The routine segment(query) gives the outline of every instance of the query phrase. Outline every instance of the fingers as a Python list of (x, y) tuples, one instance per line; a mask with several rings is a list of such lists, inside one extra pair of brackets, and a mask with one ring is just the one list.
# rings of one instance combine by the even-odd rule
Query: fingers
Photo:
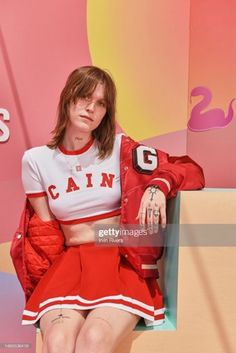
[(158, 233), (159, 229), (159, 215), (160, 217), (159, 207), (157, 203), (155, 203), (152, 210), (152, 219), (150, 223), (149, 222), (150, 233)]
[(160, 213), (161, 223), (160, 221), (162, 228), (166, 228), (166, 220), (167, 222), (166, 217), (166, 209), (165, 205), (162, 205), (160, 208)]
[(156, 202), (153, 207), (151, 204), (143, 205), (140, 207), (139, 212), (136, 218), (137, 219), (139, 219), (139, 223), (142, 227), (146, 224), (150, 227), (154, 227), (155, 232), (158, 232), (159, 226), (159, 222), (164, 229), (166, 226), (166, 208), (164, 204), (163, 204), (159, 206)]
[(152, 232), (158, 232), (159, 226), (159, 219), (160, 213), (158, 204), (155, 203), (154, 205), (150, 204), (144, 205), (146, 204), (142, 204), (139, 210), (138, 217), (137, 215), (136, 219), (139, 219), (139, 223), (142, 227), (143, 226), (146, 224), (147, 224), (148, 228), (152, 230)]
[(139, 223), (140, 225), (144, 225), (145, 224), (146, 216), (146, 208), (141, 204), (140, 208), (139, 209), (138, 216), (137, 214), (136, 220), (139, 219)]
[(159, 223), (159, 218), (160, 214), (159, 207), (157, 203), (154, 204), (153, 213), (153, 224), (158, 225)]
[(148, 204), (147, 209), (147, 224), (148, 226), (152, 226), (153, 222), (153, 209), (151, 204)]

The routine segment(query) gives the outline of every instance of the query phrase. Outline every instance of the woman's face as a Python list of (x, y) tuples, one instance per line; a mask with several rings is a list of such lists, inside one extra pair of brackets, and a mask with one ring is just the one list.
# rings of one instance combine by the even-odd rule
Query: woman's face
[(98, 83), (94, 91), (91, 96), (83, 97), (78, 99), (76, 103), (71, 102), (69, 109), (69, 118), (68, 125), (72, 128), (77, 129), (82, 132), (86, 132), (90, 133), (98, 127), (106, 113), (106, 102), (104, 98), (104, 84)]

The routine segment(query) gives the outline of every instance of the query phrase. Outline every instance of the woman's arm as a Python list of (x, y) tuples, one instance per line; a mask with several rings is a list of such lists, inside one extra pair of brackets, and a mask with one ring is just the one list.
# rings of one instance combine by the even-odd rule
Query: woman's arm
[(40, 197), (28, 197), (28, 199), (33, 208), (35, 212), (42, 221), (47, 221), (55, 219), (55, 218), (51, 211), (49, 207), (48, 201), (48, 197), (47, 196), (44, 196)]
[(52, 220), (55, 218), (50, 210), (49, 206), (48, 199), (43, 181), (36, 161), (38, 159), (34, 157), (35, 149), (32, 149), (25, 152), (22, 159), (22, 181), (25, 193), (30, 203), (38, 217), (43, 221), (47, 221)]

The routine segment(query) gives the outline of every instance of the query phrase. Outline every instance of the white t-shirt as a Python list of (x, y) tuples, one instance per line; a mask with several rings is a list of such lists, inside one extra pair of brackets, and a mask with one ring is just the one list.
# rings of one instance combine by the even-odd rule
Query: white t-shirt
[(55, 149), (51, 149), (46, 146), (35, 147), (25, 152), (22, 161), (22, 179), (25, 192), (28, 197), (33, 197), (48, 196), (49, 206), (55, 217), (63, 224), (69, 224), (86, 222), (109, 217), (120, 214), (121, 199), (120, 176), (120, 147), (122, 134), (116, 135), (112, 154), (107, 158), (101, 161), (97, 156), (98, 151), (96, 140), (89, 142), (86, 146), (79, 150), (75, 151), (67, 151), (61, 147)]

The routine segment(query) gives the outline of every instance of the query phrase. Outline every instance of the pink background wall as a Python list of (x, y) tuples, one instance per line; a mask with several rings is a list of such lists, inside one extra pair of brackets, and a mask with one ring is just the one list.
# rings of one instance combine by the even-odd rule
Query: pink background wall
[[(6, 123), (10, 130), (10, 140), (0, 143), (0, 158), (2, 165), (0, 178), (1, 184), (1, 198), (4, 205), (1, 210), (1, 222), (0, 235), (2, 241), (9, 240), (16, 224), (23, 201), (23, 197), (20, 176), (20, 164), (23, 151), (30, 147), (46, 143), (49, 138), (49, 134), (55, 123), (57, 103), (61, 88), (64, 84), (68, 73), (78, 66), (91, 63), (87, 40), (86, 13), (86, 1), (78, 0), (59, 1), (55, 0), (45, 1), (34, 2), (28, 7), (28, 1), (9, 1), (0, 3), (1, 29), (0, 46), (0, 70), (1, 78), (0, 107), (8, 110), (10, 114), (10, 121)], [(11, 214), (11, 222), (9, 222), (9, 214)]]
[[(17, 224), (24, 198), (20, 177), (20, 164), (24, 149), (47, 142), (55, 122), (57, 101), (59, 94), (69, 72), (76, 67), (91, 63), (107, 69), (112, 73), (118, 87), (118, 103), (117, 120), (121, 128), (134, 138), (145, 142), (173, 154), (189, 154), (204, 167), (208, 187), (236, 187), (235, 139), (236, 128), (235, 115), (229, 125), (215, 129), (212, 124), (207, 131), (192, 131), (186, 128), (191, 114), (199, 126), (203, 126), (204, 113), (217, 107), (227, 113), (229, 103), (236, 95), (236, 81), (234, 64), (236, 60), (235, 28), (236, 4), (234, 0), (228, 0), (227, 7), (224, 1), (185, 0), (149, 1), (143, 2), (119, 0), (115, 1), (103, 0), (96, 2), (89, 0), (47, 0), (29, 2), (25, 0), (8, 0), (0, 3), (0, 21), (1, 25), (0, 42), (0, 109), (8, 110), (10, 121), (4, 120), (8, 117), (5, 110), (0, 117), (0, 156), (1, 166), (0, 183), (1, 205), (0, 240), (1, 268), (0, 267), (1, 293), (4, 298), (4, 308), (12, 308), (12, 290), (8, 296), (2, 289), (12, 283), (17, 289), (15, 311), (8, 315), (4, 312), (0, 320), (0, 342), (31, 341), (34, 353), (34, 336), (31, 328), (20, 328), (19, 307), (23, 305), (23, 295), (17, 283), (8, 253), (10, 241)], [(213, 96), (211, 103), (198, 113), (193, 113), (202, 96), (190, 97), (191, 90), (198, 86), (208, 87)], [(12, 338), (7, 336), (14, 321), (19, 329), (14, 329)], [(4, 141), (9, 130), (10, 138)], [(18, 338), (14, 334), (17, 330), (20, 334)], [(232, 108), (236, 110), (234, 102)]]
[[(22, 351), (35, 353), (35, 340), (34, 327), (21, 327), (20, 322), (24, 298), (21, 290), (11, 267), (8, 251), (4, 248), (13, 236), (24, 201), (24, 197), (20, 177), (20, 168), (23, 151), (29, 147), (45, 143), (49, 138), (49, 133), (54, 125), (58, 96), (68, 74), (75, 67), (91, 63), (87, 40), (86, 7), (86, 0), (63, 0), (22, 1), (11, 0), (0, 3), (0, 20), (1, 26), (0, 49), (0, 75), (1, 79), (0, 108), (6, 109), (10, 115), (10, 121), (5, 123), (10, 131), (10, 137), (8, 141), (0, 143), (0, 159), (1, 163), (0, 186), (1, 201), (0, 244), (1, 255), (0, 292), (2, 306), (0, 322), (0, 343), (30, 343), (31, 348), (11, 349), (12, 353)], [(0, 346), (1, 353), (11, 350)], [(7, 292), (4, 288), (9, 288)]]
[[(230, 101), (236, 97), (236, 71), (235, 67), (236, 59), (236, 46), (235, 35), (236, 27), (235, 23), (236, 13), (236, 2), (233, 0), (227, 1), (227, 5), (223, 0), (218, 1), (210, 0), (191, 0), (190, 42), (189, 61), (189, 96), (193, 88), (200, 86), (208, 87), (212, 95), (212, 101), (202, 109), (201, 114), (197, 114), (196, 118), (203, 127), (209, 120), (209, 115), (213, 110), (213, 116), (210, 117), (211, 122), (209, 123), (210, 129), (206, 131), (193, 132), (188, 130), (188, 137), (187, 151), (203, 165), (207, 183), (211, 187), (236, 187), (236, 156), (235, 151), (236, 121), (235, 117), (236, 107), (236, 101), (233, 102), (233, 118), (230, 123), (226, 126), (226, 117)], [(196, 97), (192, 97), (192, 104), (189, 104), (189, 118), (192, 110), (203, 99), (203, 95)], [(220, 120), (223, 121), (223, 128), (213, 128), (217, 115), (216, 108), (220, 109)]]

